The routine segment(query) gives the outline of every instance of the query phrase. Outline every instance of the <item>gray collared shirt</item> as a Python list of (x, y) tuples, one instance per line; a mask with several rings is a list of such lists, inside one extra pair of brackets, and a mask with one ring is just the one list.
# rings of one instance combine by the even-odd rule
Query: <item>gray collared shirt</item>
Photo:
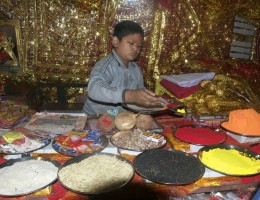
[(88, 85), (88, 97), (85, 103), (82, 111), (86, 113), (90, 116), (94, 116), (98, 114), (104, 114), (107, 110), (116, 108), (120, 112), (124, 111), (124, 108), (122, 107), (123, 99), (123, 94), (126, 89), (140, 89), (144, 88), (144, 82), (142, 73), (140, 67), (134, 62), (129, 62), (127, 67), (123, 64), (116, 53), (113, 48), (111, 53), (96, 63), (92, 70), (90, 74)]

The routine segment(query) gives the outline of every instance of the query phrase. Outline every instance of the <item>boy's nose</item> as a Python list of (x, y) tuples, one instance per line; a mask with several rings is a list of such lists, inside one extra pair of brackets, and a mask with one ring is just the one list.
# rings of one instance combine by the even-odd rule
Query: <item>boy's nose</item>
[(135, 45), (133, 45), (133, 49), (134, 51), (138, 51), (138, 47)]

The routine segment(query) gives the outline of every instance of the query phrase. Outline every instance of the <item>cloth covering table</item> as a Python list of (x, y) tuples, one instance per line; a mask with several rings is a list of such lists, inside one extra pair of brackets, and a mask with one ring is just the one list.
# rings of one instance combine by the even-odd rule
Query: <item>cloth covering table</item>
[[(187, 185), (167, 185), (154, 183), (144, 179), (135, 173), (134, 177), (130, 183), (122, 188), (110, 193), (96, 196), (85, 195), (77, 194), (66, 189), (57, 181), (52, 185), (47, 188), (36, 193), (24, 196), (9, 198), (0, 197), (0, 199), (15, 200), (38, 200), (76, 200), (107, 199), (124, 199), (129, 200), (138, 199), (161, 200), (182, 197), (193, 194), (213, 192), (232, 190), (241, 190), (251, 188), (254, 190), (260, 185), (260, 175), (257, 175), (246, 177), (226, 176), (207, 169), (206, 172), (202, 178), (195, 182)], [(193, 124), (192, 121), (181, 118), (176, 118), (166, 115), (157, 117), (156, 120), (162, 125), (164, 129), (162, 134), (168, 139), (168, 144), (162, 148), (167, 149), (173, 148), (177, 150), (189, 152), (191, 148), (189, 144), (176, 139), (173, 135), (174, 128), (184, 125)], [(52, 149), (51, 145), (48, 146), (31, 154), (33, 156), (40, 156), (54, 159), (62, 164), (71, 157), (59, 154)], [(104, 152), (119, 154), (119, 150), (110, 143), (103, 151)], [(247, 148), (249, 144), (240, 144), (229, 135), (225, 143), (229, 144), (240, 145)], [(133, 161), (136, 155), (133, 155), (121, 152), (121, 156)], [(0, 163), (4, 163), (13, 156), (0, 155)], [(248, 195), (253, 195), (253, 193), (249, 193)]]

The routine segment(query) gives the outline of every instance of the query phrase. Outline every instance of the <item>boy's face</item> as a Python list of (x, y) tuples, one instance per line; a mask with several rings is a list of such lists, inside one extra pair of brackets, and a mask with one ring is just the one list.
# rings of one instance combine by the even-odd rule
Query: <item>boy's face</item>
[(117, 37), (114, 36), (112, 40), (112, 43), (116, 52), (121, 59), (121, 60), (127, 67), (128, 63), (128, 62), (132, 61), (137, 58), (141, 50), (143, 42), (142, 36), (139, 34), (132, 34), (122, 38), (120, 42)]

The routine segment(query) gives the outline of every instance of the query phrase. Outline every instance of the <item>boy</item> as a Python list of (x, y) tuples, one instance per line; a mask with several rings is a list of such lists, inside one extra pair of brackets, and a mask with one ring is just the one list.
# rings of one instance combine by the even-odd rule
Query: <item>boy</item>
[(112, 110), (117, 109), (118, 113), (124, 111), (121, 103), (132, 104), (149, 107), (150, 106), (160, 105), (159, 98), (151, 91), (145, 88), (142, 73), (138, 65), (134, 62), (141, 50), (144, 38), (144, 31), (140, 25), (132, 21), (127, 20), (119, 22), (115, 27), (112, 41), (113, 48), (111, 53), (96, 63), (90, 74), (88, 86), (88, 98), (84, 104), (83, 111), (89, 115), (87, 116), (95, 116), (100, 114), (104, 114), (107, 110)]

